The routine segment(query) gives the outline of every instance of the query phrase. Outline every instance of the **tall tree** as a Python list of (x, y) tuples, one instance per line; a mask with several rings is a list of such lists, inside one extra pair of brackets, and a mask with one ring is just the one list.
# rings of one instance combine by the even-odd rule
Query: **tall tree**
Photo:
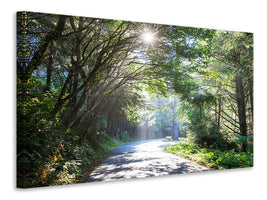
[[(253, 82), (253, 62), (252, 64), (253, 56), (253, 38), (252, 34), (248, 33), (232, 32), (222, 32), (218, 39), (218, 43), (214, 51), (214, 57), (220, 62), (226, 64), (226, 70), (231, 73), (232, 80), (235, 85), (233, 91), (235, 95), (229, 94), (237, 105), (237, 112), (239, 131), (240, 135), (248, 140), (249, 133), (248, 132), (248, 115), (253, 115), (253, 89), (251, 86)], [(242, 151), (247, 151), (247, 142), (243, 142), (241, 148)], [(253, 134), (253, 129), (250, 129), (250, 135)], [(253, 121), (250, 120), (251, 127), (253, 127)], [(248, 106), (251, 108), (248, 110)]]

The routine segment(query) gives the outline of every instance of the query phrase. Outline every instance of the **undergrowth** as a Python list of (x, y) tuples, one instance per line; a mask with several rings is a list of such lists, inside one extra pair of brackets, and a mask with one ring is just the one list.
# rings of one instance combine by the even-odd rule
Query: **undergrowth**
[(191, 142), (187, 141), (182, 141), (178, 144), (177, 144), (165, 147), (165, 150), (173, 154), (178, 155), (184, 158), (189, 159), (199, 164), (204, 165), (209, 168), (212, 169), (230, 169), (235, 168), (252, 167), (253, 165), (253, 154), (246, 153), (242, 152), (237, 152), (233, 150), (228, 150), (222, 151), (218, 149), (214, 149), (202, 148), (199, 147), (195, 144)]
[(62, 108), (55, 117), (51, 117), (51, 113), (59, 94), (58, 90), (54, 90), (50, 92), (44, 92), (42, 88), (45, 86), (43, 82), (35, 78), (31, 78), (26, 84), (18, 80), (17, 87), (17, 96), (18, 100), (17, 107), (17, 188), (25, 188), (45, 186), (70, 184), (84, 182), (90, 173), (99, 162), (106, 156), (108, 152), (124, 143), (130, 142), (132, 140), (127, 132), (122, 132), (113, 137), (110, 136), (104, 132), (100, 132), (96, 130), (90, 131), (83, 126), (66, 130), (65, 125), (68, 109)]

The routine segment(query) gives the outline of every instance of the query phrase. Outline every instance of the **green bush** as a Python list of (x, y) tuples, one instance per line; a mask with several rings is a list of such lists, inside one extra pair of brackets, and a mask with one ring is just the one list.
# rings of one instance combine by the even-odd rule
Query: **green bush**
[(201, 148), (191, 142), (185, 141), (175, 145), (165, 147), (165, 150), (169, 152), (180, 156), (186, 158), (188, 158), (200, 164), (203, 164), (212, 169), (229, 169), (233, 168), (252, 167), (253, 165), (253, 155), (248, 153), (241, 152), (237, 152), (233, 150), (228, 150), (222, 151), (218, 149), (215, 149)]
[(19, 187), (28, 187), (46, 185), (45, 176), (47, 179), (47, 174), (50, 158), (61, 154), (58, 146), (61, 142), (62, 138), (61, 129), (60, 131), (61, 123), (57, 117), (57, 116), (53, 119), (49, 119), (51, 110), (56, 101), (58, 94), (56, 90), (50, 93), (44, 92), (43, 88), (46, 86), (41, 81), (34, 77), (31, 77), (27, 83), (17, 82), (17, 167), (17, 172), (18, 176), (17, 185)]

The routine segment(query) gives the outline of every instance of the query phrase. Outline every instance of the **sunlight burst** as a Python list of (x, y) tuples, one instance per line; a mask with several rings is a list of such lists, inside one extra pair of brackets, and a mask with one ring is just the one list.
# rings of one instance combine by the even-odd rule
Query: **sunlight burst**
[(143, 34), (143, 38), (144, 42), (148, 43), (152, 43), (154, 40), (154, 36), (151, 32), (147, 32)]

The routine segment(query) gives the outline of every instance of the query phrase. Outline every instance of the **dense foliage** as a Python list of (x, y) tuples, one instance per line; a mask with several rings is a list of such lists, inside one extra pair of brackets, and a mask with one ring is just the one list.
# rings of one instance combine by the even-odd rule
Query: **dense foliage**
[[(18, 12), (17, 17), (17, 180), (18, 187), (31, 187), (82, 182), (96, 163), (104, 157), (108, 151), (125, 142), (140, 139), (170, 136), (176, 139), (181, 136), (190, 138), (197, 146), (213, 152), (216, 158), (225, 157), (246, 160), (252, 161), (253, 129), (253, 37), (251, 33), (223, 32), (207, 29), (162, 25), (114, 20), (78, 17), (28, 12)], [(215, 153), (207, 148), (216, 149)]]
[[(26, 88), (28, 93), (32, 95), (27, 95), (25, 99), (18, 101), (17, 106), (18, 120), (17, 149), (18, 155), (17, 166), (19, 179), (18, 180), (18, 186), (23, 187), (27, 187), (51, 185), (77, 183), (84, 180), (86, 173), (89, 173), (93, 168), (105, 155), (109, 151), (115, 147), (123, 143), (133, 141), (126, 132), (121, 138), (116, 137), (112, 138), (103, 132), (98, 132), (89, 139), (83, 140), (78, 130), (65, 129), (63, 125), (63, 117), (60, 118), (60, 114), (66, 112), (63, 108), (55, 118), (51, 120), (49, 115), (56, 101), (58, 95), (58, 91), (46, 93), (41, 90), (46, 85), (36, 77), (31, 77), (26, 84), (18, 81), (17, 88), (20, 91)], [(18, 99), (22, 98), (20, 93), (18, 93)]]

